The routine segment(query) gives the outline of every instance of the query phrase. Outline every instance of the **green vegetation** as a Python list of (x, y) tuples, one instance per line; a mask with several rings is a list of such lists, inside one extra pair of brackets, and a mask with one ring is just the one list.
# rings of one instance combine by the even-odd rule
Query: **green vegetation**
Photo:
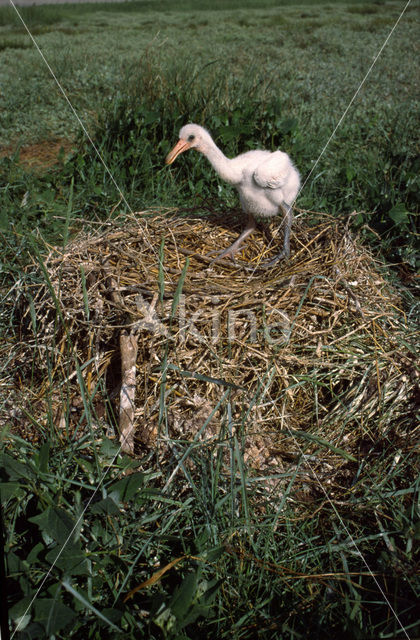
[[(385, 593), (408, 633), (417, 634), (415, 576), (411, 574), (419, 532), (412, 526), (418, 485), (399, 487), (413, 460), (407, 459), (385, 475), (387, 479), (374, 486), (387, 455), (386, 448), (370, 458), (370, 475), (345, 507), (332, 505), (311, 517), (299, 518), (291, 497), (297, 473), (305, 471), (303, 459), (294, 473), (284, 475), (288, 487), (280, 502), (272, 478), (262, 478), (247, 478), (240, 463), (238, 443), (232, 449), (232, 479), (219, 474), (224, 447), (196, 447), (190, 451), (190, 474), (185, 470), (178, 479), (164, 478), (144, 460), (134, 461), (117, 454), (116, 444), (103, 438), (96, 430), (67, 439), (52, 428), (46, 432), (39, 426), (43, 446), (33, 446), (18, 437), (12, 438), (14, 453), (2, 454), (2, 496), (7, 524), (7, 555), (12, 621), (26, 629), (14, 638), (177, 638), (186, 640), (200, 634), (215, 638), (323, 638), (332, 633), (349, 638), (366, 638), (367, 629), (376, 637), (399, 637), (401, 630), (383, 598)], [(162, 578), (126, 600), (127, 593), (166, 567)], [(377, 577), (370, 576), (348, 537), (349, 530)], [(30, 616), (27, 610), (36, 593)], [(181, 455), (181, 442), (173, 443)]]
[[(101, 162), (12, 8), (0, 8), (0, 144), (7, 148), (0, 159), (0, 334), (0, 426), (2, 430), (1, 487), (12, 625), (22, 624), (14, 638), (140, 638), (186, 640), (193, 637), (267, 639), (405, 637), (384, 599), (384, 592), (410, 637), (420, 633), (414, 609), (419, 593), (415, 574), (419, 484), (413, 480), (414, 453), (399, 456), (391, 430), (380, 436), (365, 458), (363, 451), (351, 471), (346, 497), (317, 511), (324, 495), (308, 511), (297, 514), (293, 500), (295, 480), (305, 456), (284, 477), (287, 488), (279, 499), (268, 477), (255, 478), (245, 472), (238, 442), (231, 445), (231, 477), (219, 474), (225, 447), (173, 447), (175, 459), (188, 449), (192, 467), (182, 466), (182, 479), (171, 475), (173, 468), (157, 469), (152, 454), (135, 461), (120, 454), (98, 418), (69, 338), (65, 377), (78, 380), (82, 405), (79, 431), (70, 435), (55, 416), (56, 398), (46, 397), (43, 421), (34, 409), (42, 383), (37, 374), (36, 315), (29, 298), (22, 326), (15, 325), (23, 280), (35, 289), (41, 281), (23, 270), (30, 256), (37, 255), (42, 268), (45, 242), (66, 247), (69, 235), (129, 211), (178, 207), (200, 213), (237, 205), (236, 195), (197, 154), (187, 154), (169, 169), (162, 162), (181, 125), (191, 120), (206, 126), (229, 156), (254, 147), (281, 148), (290, 154), (305, 180), (404, 6), (399, 2), (307, 2), (251, 1), (150, 0), (117, 5), (100, 4), (30, 7), (19, 10), (110, 171)], [(415, 92), (419, 2), (413, 1), (300, 195), (297, 207), (346, 217), (354, 211), (352, 226), (372, 248), (411, 277), (416, 261), (420, 158), (418, 154), (419, 118)], [(62, 151), (50, 168), (30, 167), (23, 161), (25, 146), (53, 140), (72, 141), (72, 152)], [(163, 578), (124, 601), (126, 594), (165, 566)], [(28, 325), (35, 336), (24, 363), (16, 359), (17, 348), (26, 338)], [(106, 388), (94, 390), (104, 400), (106, 424), (115, 424)], [(13, 399), (19, 393), (28, 398), (25, 416), (14, 415)], [(415, 302), (399, 282), (409, 320), (415, 315)], [(369, 574), (348, 538), (350, 532), (377, 578)], [(15, 428), (20, 419), (32, 425), (30, 438)], [(58, 391), (63, 409), (70, 411), (65, 384)], [(46, 351), (47, 378), (54, 374)], [(332, 391), (339, 380), (326, 380)]]
[[(18, 11), (29, 26), (55, 24), (67, 18), (75, 20), (77, 16), (101, 12), (108, 12), (114, 14), (133, 13), (138, 14), (145, 13), (149, 16), (155, 12), (161, 13), (171, 11), (175, 13), (210, 11), (214, 12), (245, 9), (255, 9), (255, 0), (201, 0), (197, 2), (193, 0), (181, 0), (174, 4), (173, 0), (134, 0), (116, 6), (111, 3), (105, 3), (97, 2), (93, 7), (91, 3), (78, 3), (77, 7), (70, 5), (56, 5), (21, 7)], [(385, 4), (385, 0), (377, 0), (369, 6), (356, 6), (366, 4), (365, 0), (353, 0), (348, 10), (352, 12), (364, 14), (375, 13)], [(258, 10), (291, 6), (297, 4), (292, 0), (258, 0)], [(20, 21), (12, 7), (0, 7), (0, 24), (20, 24)], [(321, 0), (304, 0), (299, 3), (299, 8), (308, 5), (326, 5)]]
[[(402, 9), (398, 3), (359, 5), (318, 5), (278, 8), (214, 11), (197, 10), (190, 14), (181, 2), (177, 11), (151, 12), (148, 3), (130, 4), (111, 9), (110, 4), (94, 10), (92, 5), (29, 8), (25, 16), (45, 56), (133, 210), (154, 206), (180, 206), (195, 197), (214, 198), (219, 182), (203, 159), (189, 157), (173, 170), (163, 167), (163, 159), (181, 125), (190, 120), (205, 124), (229, 155), (257, 146), (282, 147), (291, 155), (306, 178)], [(381, 247), (390, 261), (404, 261), (415, 267), (414, 235), (418, 205), (419, 156), (415, 138), (419, 123), (414, 87), (416, 72), (414, 54), (418, 22), (412, 3), (299, 197), (298, 207), (344, 214), (359, 211), (355, 223), (368, 226), (381, 235)], [(62, 169), (37, 178), (17, 169), (14, 162), (2, 161), (2, 226), (7, 229), (7, 220), (26, 228), (28, 216), (42, 222), (44, 209), (48, 218), (66, 210), (70, 177), (75, 176), (74, 193), (75, 216), (91, 216), (93, 201), (104, 217), (120, 197), (35, 47), (30, 48), (22, 26), (3, 27), (3, 39), (0, 106), (0, 142), (19, 144), (79, 136), (78, 150)], [(235, 193), (220, 183), (220, 202), (231, 204)], [(19, 214), (15, 204), (28, 192), (26, 209)], [(46, 207), (40, 201), (40, 193), (49, 193)]]

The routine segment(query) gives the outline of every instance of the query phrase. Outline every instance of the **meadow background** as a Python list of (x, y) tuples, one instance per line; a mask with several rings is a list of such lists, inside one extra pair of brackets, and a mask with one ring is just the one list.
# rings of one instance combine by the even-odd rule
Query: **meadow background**
[[(406, 3), (390, 1), (326, 2), (149, 0), (118, 4), (49, 5), (19, 9), (23, 18), (118, 185), (112, 181), (12, 7), (0, 7), (0, 282), (1, 304), (18, 294), (29, 256), (40, 255), (47, 244), (65, 245), (71, 236), (131, 211), (178, 209), (199, 212), (235, 208), (236, 192), (217, 178), (203, 158), (188, 153), (169, 170), (163, 162), (183, 123), (194, 122), (205, 125), (228, 156), (259, 146), (288, 151), (305, 180)], [(2, 355), (0, 408), (4, 407), (2, 485), (13, 624), (22, 623), (16, 638), (108, 638), (120, 633), (134, 637), (189, 639), (198, 633), (211, 638), (323, 638), (333, 632), (345, 638), (396, 637), (419, 633), (415, 615), (415, 509), (393, 503), (389, 529), (399, 531), (381, 546), (384, 536), (373, 516), (357, 534), (375, 572), (391, 567), (384, 586), (407, 631), (402, 632), (374, 585), (346, 545), (340, 546), (340, 522), (336, 522), (334, 546), (329, 538), (329, 523), (317, 519), (297, 520), (277, 533), (277, 512), (271, 497), (259, 492), (257, 504), (241, 512), (229, 484), (220, 488), (221, 479), (205, 456), (200, 460), (202, 481), (183, 502), (176, 494), (162, 495), (160, 472), (146, 461), (118, 456), (115, 441), (95, 435), (66, 442), (56, 432), (52, 410), (42, 423), (32, 420), (39, 441), (23, 438), (8, 425), (10, 377), (19, 377), (20, 365), (10, 355), (20, 335), (12, 314), (1, 314)], [(412, 2), (296, 202), (299, 209), (326, 212), (346, 219), (353, 212), (351, 227), (385, 264), (389, 278), (412, 305), (418, 244), (419, 152), (418, 78), (419, 2)], [(95, 503), (45, 585), (30, 612), (26, 610), (58, 545), (63, 544), (109, 464), (106, 480)], [(163, 579), (150, 587), (142, 601), (122, 603), (126, 591), (150, 576), (154, 568), (180, 558)], [(296, 575), (285, 580), (276, 568), (283, 563), (295, 566)], [(327, 572), (339, 566), (346, 575), (340, 583), (330, 583)], [(419, 487), (408, 487), (397, 477), (394, 485), (414, 498)], [(238, 535), (243, 555), (232, 552), (226, 540)], [(399, 546), (398, 567), (389, 548)], [(27, 415), (31, 419), (31, 392), (29, 384)], [(310, 582), (302, 574), (319, 576)]]

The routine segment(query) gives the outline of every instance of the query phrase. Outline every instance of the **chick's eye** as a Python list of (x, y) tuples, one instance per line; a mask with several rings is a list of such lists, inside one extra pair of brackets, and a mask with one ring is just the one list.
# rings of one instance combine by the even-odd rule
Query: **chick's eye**
[(191, 135), (188, 136), (188, 141), (190, 142), (194, 141), (195, 137), (192, 133)]

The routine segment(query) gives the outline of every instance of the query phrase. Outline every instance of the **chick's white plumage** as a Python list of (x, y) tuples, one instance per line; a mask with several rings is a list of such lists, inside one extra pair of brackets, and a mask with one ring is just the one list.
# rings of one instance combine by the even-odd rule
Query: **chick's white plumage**
[(178, 142), (165, 159), (167, 164), (171, 164), (179, 154), (189, 149), (195, 149), (205, 155), (221, 178), (237, 188), (242, 208), (248, 215), (248, 222), (244, 231), (230, 247), (219, 255), (219, 259), (228, 256), (233, 257), (246, 237), (252, 233), (256, 227), (254, 216), (265, 217), (272, 217), (282, 212), (285, 216), (285, 222), (284, 245), (283, 250), (270, 264), (274, 263), (279, 259), (289, 255), (289, 239), (292, 220), (292, 206), (299, 191), (300, 183), (299, 173), (288, 155), (279, 150), (273, 152), (262, 150), (254, 150), (243, 153), (232, 159), (227, 158), (214, 142), (209, 133), (201, 126), (194, 124), (189, 124), (181, 128)]

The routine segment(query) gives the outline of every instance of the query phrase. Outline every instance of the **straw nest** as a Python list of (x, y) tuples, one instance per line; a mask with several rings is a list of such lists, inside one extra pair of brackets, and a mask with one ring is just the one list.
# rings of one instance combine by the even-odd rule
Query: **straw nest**
[(243, 220), (232, 211), (227, 225), (226, 218), (138, 214), (114, 221), (102, 231), (79, 234), (64, 250), (51, 247), (41, 270), (38, 263), (27, 268), (43, 278), (28, 278), (21, 315), (23, 336), (21, 354), (37, 352), (39, 385), (30, 402), (39, 408), (38, 421), (42, 421), (47, 401), (54, 406), (56, 428), (66, 436), (86, 423), (88, 404), (99, 432), (118, 433), (124, 450), (132, 453), (148, 447), (165, 453), (174, 441), (187, 443), (188, 448), (225, 446), (227, 451), (241, 450), (248, 467), (277, 474), (305, 453), (321, 478), (347, 465), (381, 441), (393, 437), (396, 446), (414, 447), (414, 407), (417, 381), (410, 330), (398, 294), (383, 277), (371, 254), (354, 239), (342, 222), (320, 214), (312, 227), (302, 218), (295, 223), (291, 259), (266, 270), (257, 266), (274, 254), (281, 240), (268, 241), (261, 232), (254, 234), (236, 264), (228, 261), (213, 264), (209, 252), (229, 246)]

